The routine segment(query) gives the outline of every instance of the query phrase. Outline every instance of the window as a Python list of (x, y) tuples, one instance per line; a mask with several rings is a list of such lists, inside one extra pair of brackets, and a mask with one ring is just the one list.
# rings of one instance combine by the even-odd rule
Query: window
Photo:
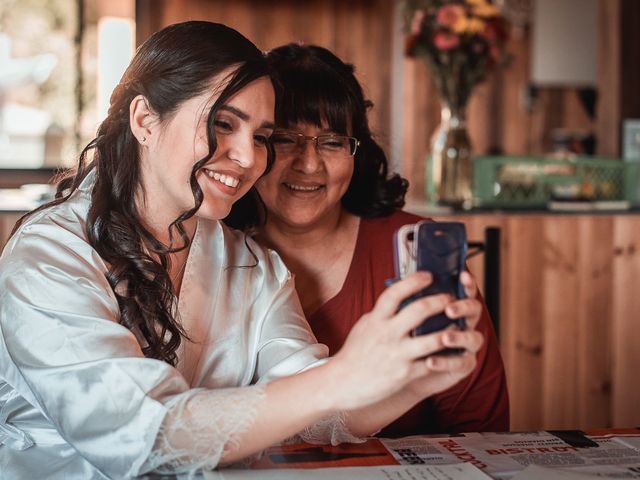
[(93, 1), (69, 0), (4, 0), (0, 5), (0, 169), (30, 169), (67, 167), (75, 164), (80, 150), (95, 134), (98, 124), (106, 115), (110, 93), (119, 80), (131, 57), (134, 47), (134, 0), (97, 0)]

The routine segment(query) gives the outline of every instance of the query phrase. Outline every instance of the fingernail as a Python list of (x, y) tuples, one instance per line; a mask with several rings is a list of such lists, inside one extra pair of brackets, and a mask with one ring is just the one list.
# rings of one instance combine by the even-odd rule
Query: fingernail
[(447, 314), (449, 317), (453, 317), (457, 315), (459, 312), (458, 308), (454, 306), (447, 306), (446, 308)]
[(432, 278), (432, 274), (428, 271), (420, 271), (420, 273), (424, 280), (431, 280)]

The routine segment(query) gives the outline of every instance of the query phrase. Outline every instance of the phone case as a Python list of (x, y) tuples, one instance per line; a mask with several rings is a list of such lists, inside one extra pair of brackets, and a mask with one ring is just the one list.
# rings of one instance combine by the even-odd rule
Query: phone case
[(403, 278), (407, 275), (416, 271), (414, 240), (414, 224), (409, 224), (401, 227), (396, 231), (393, 238), (394, 246), (395, 273), (397, 278)]
[[(405, 225), (394, 235), (394, 244), (396, 263), (396, 279), (387, 280), (385, 285), (389, 286), (404, 277), (403, 268), (400, 262), (403, 253), (398, 251), (404, 238), (408, 238), (407, 229), (413, 229), (413, 240), (410, 244), (411, 248), (410, 255), (416, 263), (412, 266), (417, 270), (426, 270), (432, 273), (433, 281), (431, 285), (401, 302), (399, 309), (403, 308), (413, 301), (424, 296), (439, 293), (448, 293), (457, 298), (465, 298), (464, 289), (460, 282), (460, 273), (464, 270), (466, 257), (468, 248), (464, 224), (457, 222), (441, 222), (423, 221), (413, 225)], [(451, 319), (442, 313), (428, 318), (418, 327), (413, 331), (413, 335), (422, 335), (442, 330), (454, 323), (461, 331), (466, 328), (465, 318)], [(447, 348), (435, 353), (439, 355), (451, 355), (464, 353), (464, 349), (454, 348)]]

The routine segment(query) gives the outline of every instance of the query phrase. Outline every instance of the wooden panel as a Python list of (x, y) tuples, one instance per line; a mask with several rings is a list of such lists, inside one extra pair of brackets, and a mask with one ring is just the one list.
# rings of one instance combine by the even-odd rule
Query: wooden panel
[(527, 32), (518, 30), (509, 41), (509, 50), (513, 58), (512, 64), (504, 71), (503, 102), (503, 123), (502, 151), (512, 154), (520, 155), (532, 152), (532, 148), (530, 140), (530, 129), (531, 117), (530, 113), (523, 104), (523, 94), (529, 82), (529, 38)]
[[(576, 309), (577, 379), (577, 390), (579, 394), (576, 404), (577, 412), (576, 424), (586, 428), (612, 425), (611, 377), (612, 373), (611, 353), (612, 347), (612, 320), (615, 316), (613, 309), (613, 248), (614, 222), (616, 217), (606, 216), (591, 217), (582, 215), (577, 221), (577, 229), (570, 233), (569, 240), (576, 234), (579, 241), (570, 242), (578, 248), (577, 269), (579, 285)], [(624, 222), (632, 222), (634, 217), (619, 217)]]
[(542, 277), (542, 292), (543, 306), (542, 310), (543, 346), (543, 379), (542, 392), (543, 424), (552, 428), (567, 428), (577, 424), (577, 412), (576, 405), (578, 392), (576, 383), (577, 357), (577, 327), (576, 308), (578, 304), (579, 277), (577, 270), (577, 250), (575, 242), (566, 239), (573, 239), (576, 231), (576, 217), (551, 217), (544, 221)]
[(424, 203), (426, 197), (425, 193), (426, 185), (425, 179), (429, 168), (427, 157), (430, 150), (431, 139), (440, 121), (440, 104), (435, 87), (429, 76), (425, 63), (419, 60), (408, 59), (404, 60), (404, 82), (403, 123), (404, 127), (403, 148), (403, 174), (410, 180), (410, 186), (407, 198), (412, 203)]
[(619, 154), (620, 124), (620, 72), (621, 68), (620, 49), (620, 16), (621, 0), (600, 0), (598, 20), (599, 24), (598, 65), (598, 84), (600, 85), (596, 124), (598, 139), (597, 149), (599, 154), (615, 156)]
[(0, 182), (0, 188), (18, 188), (23, 185), (34, 183), (52, 183), (59, 170), (52, 168), (40, 168), (38, 169), (4, 169), (1, 171)]
[(640, 365), (640, 335), (639, 331), (640, 305), (640, 295), (637, 290), (640, 277), (640, 218), (616, 217), (614, 229), (614, 249), (612, 297), (613, 301), (613, 314), (611, 319), (613, 330), (612, 354), (613, 358), (613, 426), (632, 425), (640, 425), (640, 382), (638, 382), (638, 369)]
[(0, 213), (0, 252), (1, 252), (6, 242), (13, 227), (22, 214), (8, 213)]
[[(637, 60), (640, 48), (640, 30), (638, 26), (640, 23), (640, 3), (636, 0), (622, 0), (621, 8), (620, 49), (621, 67), (620, 74), (621, 90), (620, 94), (621, 110), (621, 118), (640, 118), (640, 96), (638, 93), (638, 88), (640, 84), (640, 65)], [(629, 61), (626, 59), (637, 59), (634, 61)]]
[(638, 95), (638, 86), (640, 82), (640, 65), (636, 60), (640, 50), (640, 31), (637, 27), (640, 20), (640, 3), (636, 0), (600, 0), (598, 21), (599, 25), (598, 75), (599, 95), (596, 126), (599, 153), (608, 156), (620, 156), (621, 123), (624, 118), (640, 118), (640, 95)]
[(543, 266), (544, 218), (539, 216), (517, 218), (509, 217), (506, 229), (502, 232), (504, 249), (503, 254), (505, 274), (501, 282), (504, 286), (501, 295), (501, 346), (504, 354), (511, 401), (511, 429), (528, 430), (539, 428), (543, 423), (543, 404), (541, 400), (543, 392), (543, 364), (542, 355), (544, 351), (543, 338), (544, 300), (542, 296)]

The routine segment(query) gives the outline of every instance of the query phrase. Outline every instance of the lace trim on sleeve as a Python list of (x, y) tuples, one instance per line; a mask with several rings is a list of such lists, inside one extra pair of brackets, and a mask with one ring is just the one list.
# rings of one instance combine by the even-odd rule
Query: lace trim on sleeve
[(212, 469), (216, 467), (224, 453), (238, 447), (240, 435), (248, 430), (255, 420), (259, 404), (265, 399), (265, 386), (252, 386), (215, 390), (202, 390), (171, 405), (162, 423), (151, 453), (145, 463), (145, 470), (150, 471), (184, 473), (194, 473), (201, 469)]
[(354, 436), (349, 430), (346, 424), (347, 412), (338, 412), (325, 418), (313, 425), (306, 428), (297, 435), (289, 439), (286, 443), (295, 443), (301, 440), (313, 444), (325, 444), (330, 443), (333, 445), (337, 445), (341, 443), (362, 443), (367, 440)]

